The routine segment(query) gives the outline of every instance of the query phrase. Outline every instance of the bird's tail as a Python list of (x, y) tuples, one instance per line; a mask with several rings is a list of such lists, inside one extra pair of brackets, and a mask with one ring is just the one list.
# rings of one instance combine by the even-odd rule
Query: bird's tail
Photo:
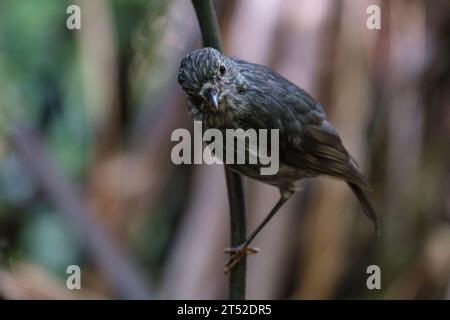
[(376, 213), (373, 207), (367, 198), (364, 192), (361, 187), (356, 184), (351, 182), (347, 182), (347, 183), (359, 201), (362, 208), (366, 216), (373, 222), (376, 233), (379, 234), (379, 227), (378, 218)]

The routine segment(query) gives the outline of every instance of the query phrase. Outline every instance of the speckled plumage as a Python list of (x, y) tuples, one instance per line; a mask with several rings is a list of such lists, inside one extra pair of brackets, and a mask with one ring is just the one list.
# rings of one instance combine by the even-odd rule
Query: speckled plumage
[[(361, 188), (367, 185), (364, 177), (358, 169), (356, 164), (344, 147), (336, 130), (327, 120), (324, 110), (308, 93), (267, 67), (228, 57), (211, 48), (203, 48), (190, 53), (182, 60), (177, 80), (188, 95), (188, 108), (194, 119), (203, 122), (204, 129), (213, 128), (224, 130), (228, 128), (279, 129), (280, 155), (280, 169), (277, 175), (269, 176), (261, 176), (257, 165), (229, 165), (233, 170), (250, 177), (279, 187), (281, 191), (295, 191), (295, 182), (303, 178), (325, 175), (344, 180), (348, 183), (360, 202), (367, 216), (376, 223), (375, 213)], [(218, 94), (218, 108), (214, 107), (208, 98), (212, 94)]]

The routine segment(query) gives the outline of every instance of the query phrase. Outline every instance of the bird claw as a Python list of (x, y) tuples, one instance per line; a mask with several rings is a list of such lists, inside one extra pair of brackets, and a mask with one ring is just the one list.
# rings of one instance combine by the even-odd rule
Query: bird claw
[(259, 252), (259, 248), (255, 248), (247, 246), (248, 247), (239, 246), (237, 247), (229, 247), (224, 249), (224, 252), (230, 254), (236, 254), (242, 251), (245, 251), (246, 253), (255, 254)]
[(226, 262), (225, 266), (224, 271), (225, 274), (229, 274), (232, 268), (237, 265), (237, 264), (242, 258), (245, 254), (255, 254), (259, 252), (259, 248), (248, 247), (250, 246), (239, 245), (241, 246), (234, 247), (230, 247), (225, 249), (224, 252), (230, 254), (230, 259)]

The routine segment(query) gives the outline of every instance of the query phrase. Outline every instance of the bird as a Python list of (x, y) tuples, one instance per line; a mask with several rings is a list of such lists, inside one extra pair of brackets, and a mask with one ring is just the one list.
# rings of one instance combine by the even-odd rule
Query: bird
[(214, 48), (206, 47), (190, 52), (181, 60), (177, 80), (187, 96), (187, 107), (194, 120), (203, 122), (203, 131), (212, 128), (224, 131), (228, 129), (279, 129), (279, 171), (273, 175), (261, 175), (260, 164), (226, 164), (234, 171), (248, 177), (278, 187), (281, 197), (263, 220), (241, 245), (225, 250), (231, 255), (225, 266), (225, 273), (229, 272), (245, 254), (258, 252), (249, 246), (256, 236), (276, 213), (298, 189), (298, 183), (301, 179), (325, 176), (345, 181), (358, 200), (364, 213), (373, 223), (376, 233), (378, 233), (378, 217), (366, 194), (368, 182), (356, 163), (344, 146), (337, 131), (328, 120), (323, 107), (307, 92), (278, 73), (266, 66), (226, 56)]

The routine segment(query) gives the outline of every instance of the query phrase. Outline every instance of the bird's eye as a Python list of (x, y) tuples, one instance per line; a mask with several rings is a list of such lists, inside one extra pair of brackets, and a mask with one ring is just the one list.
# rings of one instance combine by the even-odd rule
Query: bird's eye
[(219, 68), (219, 71), (221, 76), (225, 75), (226, 71), (226, 69), (225, 65), (221, 64)]

